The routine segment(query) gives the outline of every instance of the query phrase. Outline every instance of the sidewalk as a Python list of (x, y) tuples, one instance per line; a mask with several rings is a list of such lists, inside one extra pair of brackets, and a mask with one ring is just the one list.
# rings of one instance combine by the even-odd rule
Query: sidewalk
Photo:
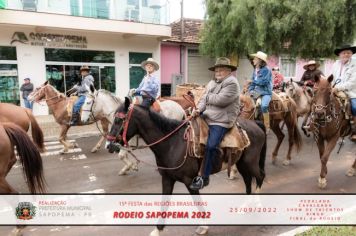
[[(51, 115), (44, 115), (40, 116), (35, 116), (36, 119), (43, 132), (46, 141), (51, 140), (55, 140), (59, 138), (61, 128), (60, 128), (59, 124), (55, 121), (53, 116)], [(82, 126), (74, 126), (70, 128), (67, 134), (67, 137), (75, 136), (79, 137), (95, 135), (100, 135), (100, 132), (97, 127), (95, 123), (94, 124)], [(102, 128), (100, 122), (98, 122), (98, 126), (102, 132)]]

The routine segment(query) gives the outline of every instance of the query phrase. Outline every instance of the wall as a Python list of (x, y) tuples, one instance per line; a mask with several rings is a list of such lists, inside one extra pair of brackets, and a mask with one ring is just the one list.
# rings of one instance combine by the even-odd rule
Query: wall
[[(155, 60), (160, 64), (160, 49), (159, 42), (154, 38), (139, 36), (127, 38), (123, 38), (120, 34), (112, 34), (70, 31), (66, 30), (51, 30), (47, 29), (42, 33), (48, 33), (72, 35), (86, 36), (88, 43), (88, 49), (95, 50), (100, 50), (115, 51), (115, 60), (116, 94), (121, 97), (125, 96), (129, 89), (129, 52), (145, 52), (152, 53)], [(46, 81), (45, 61), (44, 48), (40, 46), (33, 46), (19, 43), (15, 43), (11, 46), (16, 46), (17, 50), (18, 73), (19, 83), (21, 86), (25, 77), (35, 78), (32, 81), (36, 87), (38, 86)], [(11, 38), (14, 32), (18, 31), (28, 33), (35, 31), (34, 28), (24, 27), (15, 27), (1, 26), (0, 45), (3, 46), (10, 46)], [(34, 111), (35, 115), (44, 115), (48, 114), (47, 106), (46, 108), (35, 104)], [(161, 77), (158, 72), (158, 77)]]
[(180, 49), (179, 45), (168, 45), (162, 44), (161, 47), (161, 63), (160, 67), (161, 75), (161, 83), (165, 83), (167, 84), (171, 83), (171, 79), (173, 74), (180, 74)]

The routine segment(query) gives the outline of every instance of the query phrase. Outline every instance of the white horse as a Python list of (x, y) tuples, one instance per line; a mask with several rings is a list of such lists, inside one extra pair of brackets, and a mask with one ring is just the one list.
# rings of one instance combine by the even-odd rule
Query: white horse
[[(112, 124), (114, 120), (114, 114), (119, 105), (120, 105), (124, 102), (122, 100), (114, 96), (108, 91), (102, 89), (97, 91), (91, 86), (87, 95), (84, 103), (82, 107), (81, 116), (81, 122), (86, 123), (104, 117)], [(168, 99), (167, 101), (160, 102), (161, 113), (165, 116), (172, 119), (181, 120), (185, 117), (185, 112), (181, 106), (177, 103)], [(124, 162), (125, 166), (119, 171), (118, 175), (125, 175), (128, 171), (133, 170), (138, 171), (137, 161), (131, 161), (128, 156), (128, 152), (122, 149), (121, 149), (118, 155), (120, 160)], [(133, 137), (128, 143), (133, 146), (136, 145), (137, 137)]]
[[(291, 79), (287, 84), (285, 93), (295, 101), (297, 106), (297, 111), (298, 117), (303, 117), (303, 121), (302, 126), (301, 128), (305, 135), (309, 137), (310, 136), (307, 131), (304, 127), (307, 123), (309, 115), (310, 115), (311, 107), (312, 97), (309, 96), (308, 92)], [(311, 88), (306, 88), (309, 89)]]

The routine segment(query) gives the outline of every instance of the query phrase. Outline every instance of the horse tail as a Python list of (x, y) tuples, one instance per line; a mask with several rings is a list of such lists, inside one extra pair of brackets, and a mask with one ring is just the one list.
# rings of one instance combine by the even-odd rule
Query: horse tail
[(295, 103), (291, 103), (290, 110), (290, 115), (289, 120), (290, 118), (290, 123), (292, 124), (293, 128), (293, 140), (296, 147), (296, 151), (299, 152), (302, 146), (302, 140), (298, 127), (297, 123), (298, 121), (298, 115), (296, 109), (296, 105)]
[(41, 157), (39, 152), (37, 148), (29, 137), (26, 132), (24, 132), (21, 128), (14, 124), (4, 123), (3, 125), (6, 132), (12, 144), (16, 146), (17, 153), (20, 159), (27, 182), (29, 188), (31, 193), (36, 193), (40, 192), (41, 193), (45, 192), (45, 182), (43, 174), (43, 166)]
[(45, 151), (44, 142), (44, 138), (43, 133), (35, 118), (30, 110), (26, 109), (25, 108), (26, 113), (28, 116), (30, 120), (31, 124), (32, 137), (34, 141), (38, 148), (39, 148), (40, 152), (44, 152)]
[[(265, 141), (262, 148), (260, 153), (259, 164), (260, 169), (264, 177), (265, 175), (265, 164), (267, 149), (267, 140), (265, 136)], [(255, 120), (256, 124), (262, 129), (265, 135), (266, 135), (266, 129), (264, 123), (258, 120)]]

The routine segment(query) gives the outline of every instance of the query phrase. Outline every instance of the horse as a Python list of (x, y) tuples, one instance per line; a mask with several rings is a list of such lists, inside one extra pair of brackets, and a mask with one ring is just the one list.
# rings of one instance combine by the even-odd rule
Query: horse
[(310, 136), (306, 129), (303, 127), (307, 124), (308, 118), (310, 114), (312, 97), (311, 98), (303, 87), (299, 86), (296, 82), (291, 79), (290, 81), (286, 83), (286, 88), (285, 93), (294, 100), (297, 106), (297, 111), (298, 117), (303, 117), (303, 122), (301, 128), (304, 134), (308, 137)]
[[(101, 89), (96, 91), (94, 87), (90, 86), (88, 94), (82, 107), (81, 116), (81, 123), (87, 123), (91, 120), (101, 119), (104, 118), (109, 121), (110, 124), (112, 124), (114, 119), (114, 112), (123, 102), (122, 100), (114, 96), (108, 91)], [(170, 118), (180, 120), (184, 119), (185, 113), (181, 106), (173, 101), (167, 100), (160, 103), (161, 110), (163, 115)], [(118, 175), (125, 175), (131, 170), (138, 171), (138, 165), (137, 161), (131, 161), (126, 150), (120, 150), (118, 155), (120, 160), (124, 163), (124, 167), (119, 171)], [(137, 138), (133, 138), (129, 141), (132, 146), (137, 142)]]
[[(125, 97), (125, 102), (119, 107), (115, 116), (114, 123), (111, 128), (110, 133), (116, 139), (111, 141), (121, 143), (137, 134), (139, 134), (148, 145), (155, 155), (157, 167), (162, 178), (162, 195), (172, 195), (175, 183), (178, 181), (183, 183), (191, 195), (199, 194), (199, 190), (192, 190), (189, 187), (194, 177), (198, 175), (200, 167), (201, 160), (189, 154), (187, 147), (188, 142), (186, 139), (187, 120), (183, 121), (172, 120), (165, 117), (150, 109), (137, 105), (130, 105), (129, 99)], [(251, 193), (252, 178), (256, 179), (257, 190), (261, 188), (265, 175), (264, 169), (266, 153), (266, 135), (264, 126), (260, 121), (258, 126), (255, 121), (241, 119), (237, 119), (243, 129), (245, 129), (250, 140), (250, 145), (245, 149), (237, 153), (240, 157), (236, 164), (237, 167), (244, 180), (247, 195)], [(151, 235), (159, 235), (159, 232), (163, 230), (164, 225), (159, 225), (156, 229), (151, 232)], [(196, 230), (200, 233), (206, 232), (207, 228), (202, 229), (201, 227)], [(214, 173), (220, 171), (215, 168)]]
[[(286, 158), (283, 162), (283, 165), (289, 165), (291, 160), (291, 152), (294, 145), (298, 153), (302, 145), (302, 142), (300, 134), (297, 127), (297, 108), (295, 102), (290, 98), (288, 107), (290, 111), (270, 112), (270, 123), (271, 129), (277, 137), (277, 143), (273, 151), (272, 156), (272, 163), (275, 164), (277, 160), (277, 157), (280, 146), (285, 136), (281, 130), (280, 123), (283, 121), (286, 125), (288, 129), (289, 142), (289, 146), (288, 151)], [(256, 118), (261, 119), (258, 114), (257, 108), (254, 100), (245, 90), (245, 93), (240, 94), (240, 117), (251, 120)]]
[(31, 126), (31, 132), (33, 141), (41, 152), (44, 151), (44, 138), (43, 133), (35, 118), (32, 113), (29, 109), (17, 106), (13, 104), (7, 103), (0, 103), (0, 122), (11, 122), (16, 124), (19, 126), (26, 132), (28, 131)]
[(43, 174), (43, 169), (42, 160), (38, 149), (23, 129), (17, 125), (13, 123), (0, 123), (0, 193), (17, 193), (17, 191), (9, 185), (5, 178), (17, 160), (15, 155), (14, 146), (16, 146), (16, 150), (21, 162), (25, 176), (27, 184), (31, 193), (41, 193), (45, 192), (45, 182)]
[(182, 95), (184, 96), (166, 97), (162, 97), (158, 100), (162, 101), (166, 101), (169, 100), (174, 101), (180, 105), (185, 110), (187, 115), (189, 115), (194, 107), (195, 109), (196, 107), (196, 105), (194, 101), (194, 96), (192, 92), (188, 90), (187, 94)]
[[(327, 181), (326, 177), (327, 173), (327, 164), (330, 154), (336, 146), (339, 137), (344, 137), (351, 133), (351, 128), (349, 123), (345, 116), (340, 103), (332, 91), (332, 87), (333, 75), (330, 75), (327, 79), (317, 76), (315, 76), (314, 96), (312, 101), (311, 116), (311, 129), (318, 147), (321, 164), (321, 169), (318, 184), (319, 188), (324, 189), (327, 185)], [(348, 176), (352, 176), (355, 174), (356, 166), (356, 159), (352, 166), (347, 173)]]
[[(34, 90), (28, 97), (28, 100), (38, 102), (44, 100), (52, 111), (56, 122), (60, 125), (61, 129), (59, 138), (59, 142), (64, 145), (63, 151), (62, 149), (61, 154), (67, 153), (69, 148), (75, 148), (77, 144), (72, 144), (66, 141), (67, 133), (70, 127), (71, 114), (67, 107), (70, 101), (70, 98), (67, 98), (64, 94), (60, 93), (52, 86), (46, 81), (44, 84)], [(92, 148), (91, 152), (93, 153), (99, 150), (101, 146), (105, 139), (105, 136), (108, 130), (109, 121), (105, 118), (97, 118), (101, 123), (103, 131), (102, 136), (96, 145)], [(91, 123), (87, 123), (85, 124), (78, 124), (81, 125), (87, 125)]]

